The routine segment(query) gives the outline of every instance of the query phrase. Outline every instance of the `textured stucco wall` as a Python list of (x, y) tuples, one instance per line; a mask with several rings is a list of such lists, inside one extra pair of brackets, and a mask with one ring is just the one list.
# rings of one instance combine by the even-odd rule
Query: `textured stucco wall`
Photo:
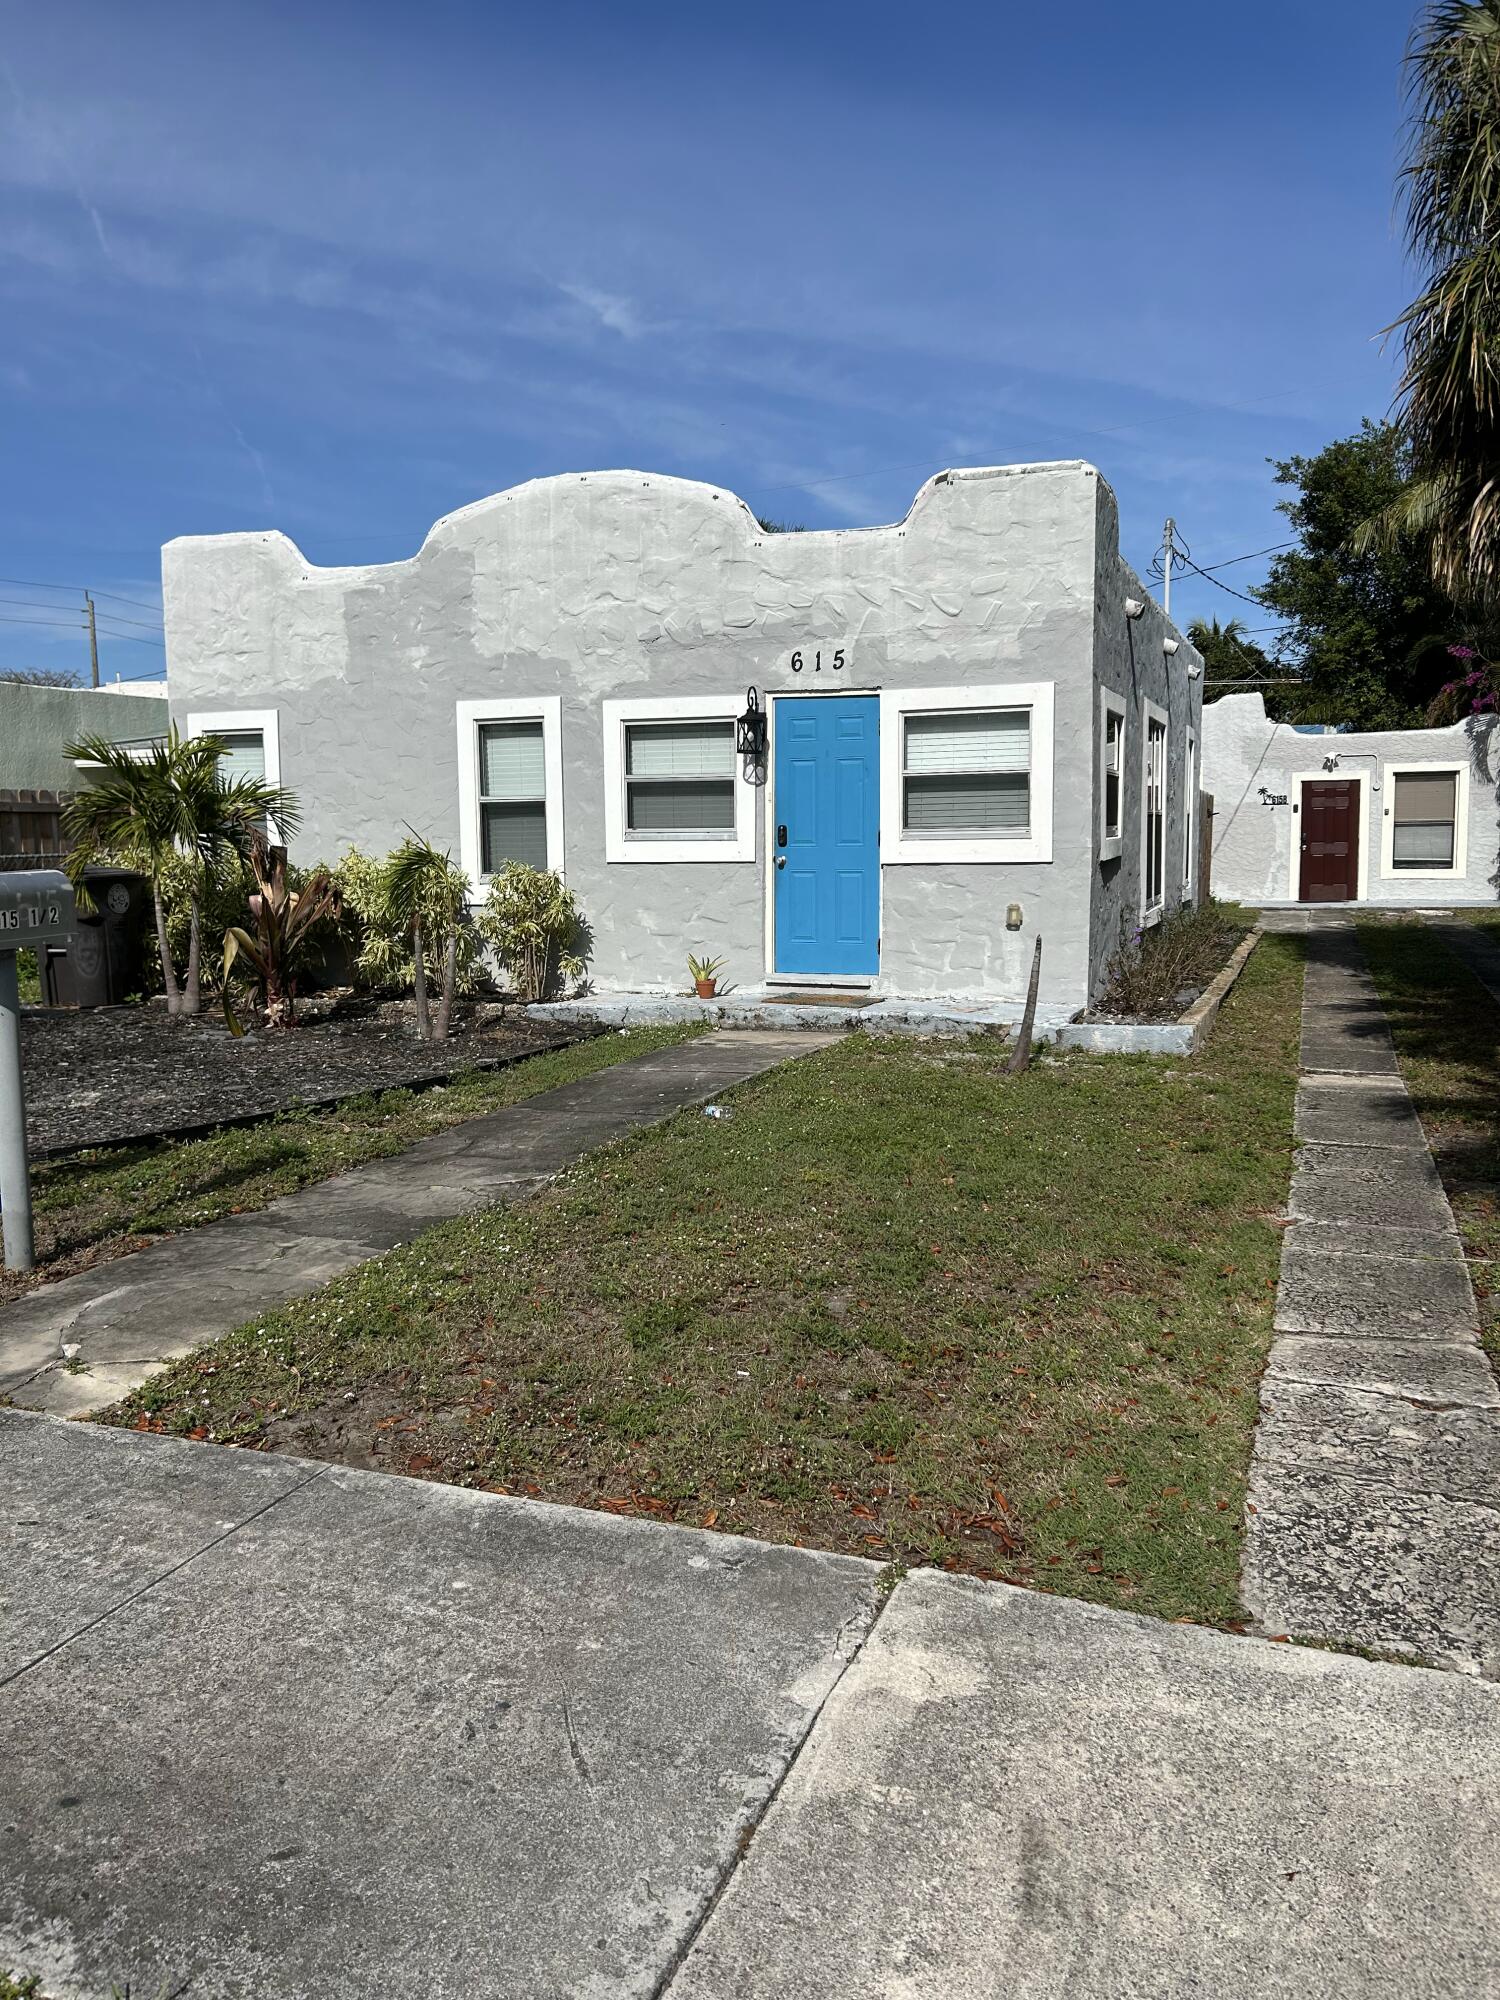
[(0, 789), (67, 792), (81, 789), (80, 775), (63, 754), (64, 746), (83, 734), (100, 734), (115, 740), (147, 737), (167, 730), (168, 702), (160, 698), (123, 698), (107, 690), (53, 688), (0, 680)]
[[(1168, 716), (1167, 799), (1164, 875), (1164, 912), (1170, 912), (1184, 901), (1185, 775), (1188, 730), (1198, 737), (1202, 772), (1202, 659), (1118, 556), (1117, 510), (1112, 493), (1101, 480), (1099, 495), (1095, 674), (1098, 685), (1124, 698), (1126, 733), (1120, 857), (1094, 862), (1090, 931), (1090, 998), (1103, 986), (1110, 960), (1139, 924), (1142, 886), (1143, 748), (1145, 740), (1145, 702), (1151, 702)], [(1099, 770), (1103, 749), (1096, 704), (1091, 766), (1094, 790), (1093, 855), (1099, 855), (1102, 827)], [(1140, 618), (1128, 619), (1123, 606), (1129, 597), (1146, 605)], [(1196, 900), (1199, 860), (1195, 849), (1187, 900)], [(1162, 649), (1168, 636), (1178, 640), (1178, 651), (1169, 657)]]
[[(318, 570), (279, 533), (184, 539), (163, 550), (163, 580), (173, 711), (277, 709), (282, 777), (303, 804), (302, 852), (335, 856), (352, 842), (382, 852), (402, 837), (406, 822), (458, 852), (455, 702), (498, 696), (561, 695), (568, 878), (595, 930), (591, 976), (600, 988), (680, 988), (689, 948), (728, 957), (725, 976), (744, 988), (766, 972), (765, 828), (758, 814), (753, 863), (605, 863), (601, 702), (608, 697), (808, 691), (788, 665), (794, 648), (846, 649), (840, 692), (1042, 680), (1056, 683), (1054, 861), (883, 867), (882, 990), (910, 995), (1022, 996), (1037, 923), (1047, 930), (1043, 1007), (1064, 1012), (1082, 1004), (1089, 987), (1094, 876), (1094, 614), (1101, 560), (1120, 572), (1098, 474), (1072, 463), (941, 475), (923, 487), (905, 521), (888, 528), (766, 536), (736, 497), (697, 483), (626, 471), (544, 479), (485, 500), (440, 521), (411, 561), (366, 569)], [(1003, 928), (1010, 901), (1026, 913), (1019, 933)]]
[[(1362, 779), (1368, 790), (1367, 891), (1369, 902), (1426, 906), (1457, 902), (1495, 902), (1497, 849), (1497, 784), (1484, 775), (1489, 754), (1487, 725), (1476, 742), (1469, 727), (1309, 735), (1268, 720), (1260, 693), (1223, 696), (1204, 711), (1204, 786), (1215, 798), (1213, 882), (1215, 893), (1255, 903), (1293, 900), (1292, 855), (1298, 840), (1296, 775), (1322, 775), (1323, 758), (1336, 755), (1340, 765), (1328, 777)], [(1460, 765), (1469, 768), (1467, 865), (1463, 876), (1437, 880), (1381, 871), (1381, 825), (1390, 803), (1383, 768), (1390, 763)], [(1283, 805), (1263, 802), (1261, 792), (1287, 799)]]

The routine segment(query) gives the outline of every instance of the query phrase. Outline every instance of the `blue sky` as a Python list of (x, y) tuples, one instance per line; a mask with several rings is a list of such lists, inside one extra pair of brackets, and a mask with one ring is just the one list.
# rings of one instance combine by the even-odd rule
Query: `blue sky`
[[(0, 568), (8, 577), (106, 590), (105, 677), (150, 673), (160, 543), (178, 534), (278, 526), (317, 563), (391, 560), (414, 552), (434, 518), (486, 493), (543, 473), (629, 465), (706, 479), (738, 491), (758, 511), (818, 528), (890, 521), (941, 466), (1086, 456), (1117, 488), (1126, 556), (1144, 570), (1171, 512), (1203, 565), (1284, 539), (1267, 457), (1312, 451), (1390, 405), (1395, 357), (1378, 339), (1411, 290), (1392, 213), (1403, 48), (1416, 0), (1259, 0), (1252, 8), (1075, 0), (1066, 8), (942, 4), (526, 5), (160, 4), (8, 3), (0, 37)], [(87, 665), (81, 632), (26, 624), (33, 604), (0, 601), (0, 665)], [(1174, 596), (1174, 613), (1265, 616), (1200, 581)], [(3, 599), (69, 600), (0, 581)], [(1222, 573), (1242, 589), (1264, 571), (1249, 561)]]

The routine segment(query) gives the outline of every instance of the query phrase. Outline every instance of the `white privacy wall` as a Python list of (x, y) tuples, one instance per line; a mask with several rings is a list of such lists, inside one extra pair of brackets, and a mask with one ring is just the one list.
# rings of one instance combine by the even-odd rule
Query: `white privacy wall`
[[(282, 778), (302, 804), (301, 855), (334, 858), (351, 844), (384, 852), (411, 826), (458, 854), (465, 829), (457, 714), (520, 711), (529, 700), (554, 702), (568, 877), (595, 934), (590, 976), (599, 989), (680, 990), (688, 951), (726, 957), (725, 978), (744, 989), (765, 977), (768, 909), (765, 800), (758, 798), (747, 835), (720, 859), (612, 862), (607, 821), (606, 705), (711, 698), (735, 711), (752, 682), (766, 695), (1050, 685), (1053, 717), (1050, 855), (883, 866), (881, 990), (913, 996), (1022, 998), (1036, 929), (1045, 928), (1043, 1010), (1064, 1014), (1084, 1004), (1098, 971), (1096, 654), (1130, 687), (1163, 684), (1160, 617), (1153, 607), (1136, 640), (1155, 655), (1131, 672), (1121, 601), (1132, 579), (1118, 559), (1113, 500), (1093, 467), (1074, 462), (938, 474), (922, 488), (905, 520), (887, 528), (767, 535), (736, 496), (707, 485), (631, 471), (539, 479), (441, 519), (410, 561), (364, 568), (318, 569), (278, 532), (180, 539), (163, 550), (164, 601), (174, 714), (252, 707), (277, 711)], [(841, 673), (792, 672), (818, 652), (845, 657)], [(1022, 907), (1021, 929), (1005, 927), (1010, 904)]]
[[(1260, 693), (1231, 695), (1210, 703), (1203, 711), (1204, 788), (1215, 796), (1212, 883), (1216, 894), (1256, 904), (1296, 901), (1300, 819), (1299, 784), (1306, 779), (1354, 780), (1361, 786), (1360, 900), (1376, 904), (1427, 906), (1496, 902), (1500, 827), (1488, 724), (1376, 732), (1304, 733), (1267, 719)], [(1417, 872), (1389, 868), (1392, 775), (1412, 768), (1455, 770), (1461, 775), (1457, 865), (1453, 871)]]

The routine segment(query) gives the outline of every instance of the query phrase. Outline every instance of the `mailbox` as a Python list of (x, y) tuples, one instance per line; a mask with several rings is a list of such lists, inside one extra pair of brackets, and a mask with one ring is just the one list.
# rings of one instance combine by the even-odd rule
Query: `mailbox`
[(72, 935), (76, 924), (74, 890), (67, 876), (59, 870), (0, 872), (0, 953), (10, 953), (23, 948), (42, 948), (49, 942), (60, 941)]
[(71, 937), (75, 927), (75, 896), (67, 876), (56, 870), (0, 872), (0, 1234), (6, 1267), (22, 1271), (33, 1269), (34, 1254), (20, 1042), (20, 1017), (16, 955), (22, 947), (44, 951), (48, 941)]

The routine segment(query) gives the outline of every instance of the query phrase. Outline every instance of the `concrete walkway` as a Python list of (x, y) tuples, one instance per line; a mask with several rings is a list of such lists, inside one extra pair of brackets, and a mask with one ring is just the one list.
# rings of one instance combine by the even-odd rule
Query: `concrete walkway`
[(40, 1288), (0, 1311), (0, 1391), (22, 1406), (75, 1416), (110, 1405), (173, 1359), (456, 1214), (522, 1199), (589, 1151), (645, 1127), (836, 1039), (804, 1033), (717, 1033), (614, 1066), (426, 1139), (405, 1152), (288, 1195), (259, 1210), (167, 1237), (142, 1251)]
[(0, 1411), (0, 1733), (0, 1966), (39, 1972), (53, 2000), (184, 1992), (194, 2000), (622, 2000), (1040, 2000), (1212, 1994), (1218, 2000), (1500, 1992), (1500, 1689), (1483, 1682), (1148, 1621), (1057, 1598), (918, 1571), (884, 1594), (874, 1564), (294, 1460)]
[(1346, 924), (1310, 930), (1296, 1127), (1301, 1146), (1293, 1179), (1275, 1322), (1249, 1490), (1242, 1594), (1260, 1629), (1412, 1654), (1473, 1674), (1500, 1677), (1500, 1386), (1478, 1342), (1478, 1315), (1453, 1218), (1397, 1065), (1386, 1020), (1354, 931)]

